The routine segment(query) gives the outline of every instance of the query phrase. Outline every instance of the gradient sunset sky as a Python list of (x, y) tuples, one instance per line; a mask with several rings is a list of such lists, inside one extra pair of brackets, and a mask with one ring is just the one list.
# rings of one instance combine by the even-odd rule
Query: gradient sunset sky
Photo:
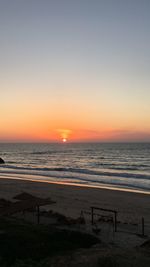
[(43, 142), (59, 141), (63, 138), (73, 141), (150, 141), (150, 0), (18, 0), (0, 0), (0, 116), (0, 142), (23, 141), (36, 141)]

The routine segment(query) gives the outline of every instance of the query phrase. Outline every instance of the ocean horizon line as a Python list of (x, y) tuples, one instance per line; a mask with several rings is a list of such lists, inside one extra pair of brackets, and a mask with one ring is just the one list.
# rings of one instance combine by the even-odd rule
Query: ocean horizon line
[(68, 141), (68, 139), (66, 143), (63, 143), (61, 139), (61, 141), (1, 141), (0, 139), (0, 144), (65, 144), (63, 145), (72, 144), (150, 144), (150, 141)]

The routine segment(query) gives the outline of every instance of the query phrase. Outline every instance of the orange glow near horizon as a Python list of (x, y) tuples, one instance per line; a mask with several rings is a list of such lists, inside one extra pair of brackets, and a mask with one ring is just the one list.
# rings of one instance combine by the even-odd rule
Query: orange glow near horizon
[[(101, 129), (96, 129), (94, 130), (78, 128), (66, 129), (68, 128), (54, 129), (52, 128), (43, 123), (44, 124), (37, 124), (26, 127), (23, 124), (22, 127), (17, 127), (17, 125), (13, 128), (11, 124), (11, 132), (8, 128), (4, 130), (6, 131), (1, 131), (0, 136), (0, 140), (6, 142), (60, 142), (60, 141), (64, 143), (69, 142), (96, 142), (100, 141), (105, 142), (110, 141), (114, 142), (121, 141), (137, 141), (141, 140), (142, 141), (149, 140), (150, 135), (150, 131), (145, 131), (141, 132), (137, 130), (131, 129), (121, 129), (121, 130), (113, 128), (104, 128), (101, 124)], [(30, 131), (27, 129), (30, 128)]]
[(77, 99), (73, 96), (70, 101), (50, 102), (49, 98), (45, 98), (42, 102), (36, 100), (37, 102), (31, 97), (28, 107), (26, 104), (28, 100), (22, 103), (22, 99), (18, 99), (17, 105), (10, 101), (8, 107), (4, 102), (1, 106), (1, 113), (4, 114), (1, 118), (0, 129), (0, 142), (62, 142), (64, 138), (69, 142), (108, 142), (132, 141), (150, 141), (150, 131), (149, 116), (141, 113), (138, 115), (137, 109), (133, 114), (130, 109), (123, 112), (119, 108), (112, 107), (110, 103), (98, 105), (99, 103), (92, 105), (87, 99), (87, 103), (80, 98)]
[[(142, 131), (139, 130), (140, 127), (131, 126), (124, 122), (124, 126), (120, 125), (120, 121), (114, 123), (109, 120), (104, 120), (103, 117), (98, 125), (94, 120), (92, 120), (88, 115), (77, 117), (80, 119), (76, 120), (73, 116), (72, 120), (63, 115), (66, 119), (57, 119), (60, 115), (55, 114), (55, 118), (52, 118), (47, 115), (43, 116), (36, 116), (32, 113), (26, 117), (19, 113), (17, 119), (17, 120), (11, 118), (11, 114), (10, 112), (8, 118), (5, 117), (5, 121), (2, 117), (0, 128), (0, 142), (61, 142), (65, 143), (64, 139), (68, 142), (99, 142), (116, 141), (146, 141), (150, 140), (150, 134), (149, 123), (146, 128), (141, 124)], [(68, 127), (65, 126), (68, 125)]]

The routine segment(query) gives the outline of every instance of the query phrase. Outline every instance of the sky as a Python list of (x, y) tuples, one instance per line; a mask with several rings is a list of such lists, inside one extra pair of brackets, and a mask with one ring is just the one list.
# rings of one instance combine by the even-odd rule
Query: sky
[(145, 142), (150, 141), (150, 12), (150, 0), (144, 0), (24, 0), (0, 0), (0, 123), (0, 142), (51, 142), (66, 139), (71, 142), (90, 141), (119, 142), (134, 141)]

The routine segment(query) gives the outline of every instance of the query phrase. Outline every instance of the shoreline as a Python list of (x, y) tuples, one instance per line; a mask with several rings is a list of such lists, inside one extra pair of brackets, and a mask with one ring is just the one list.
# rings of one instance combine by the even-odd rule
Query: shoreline
[[(45, 176), (34, 174), (12, 173), (0, 172), (0, 179), (20, 180), (27, 181), (38, 182), (52, 184), (64, 185), (71, 186), (87, 188), (93, 188), (111, 190), (115, 191), (128, 192), (135, 193), (139, 194), (150, 195), (150, 191), (135, 188), (126, 187), (122, 187), (118, 185), (118, 188), (117, 185), (100, 183), (97, 185), (86, 184), (76, 183), (65, 181), (54, 181), (57, 179), (51, 177), (52, 180), (47, 180), (45, 177)], [(37, 177), (39, 178), (34, 178)], [(29, 177), (31, 178), (28, 178)]]

